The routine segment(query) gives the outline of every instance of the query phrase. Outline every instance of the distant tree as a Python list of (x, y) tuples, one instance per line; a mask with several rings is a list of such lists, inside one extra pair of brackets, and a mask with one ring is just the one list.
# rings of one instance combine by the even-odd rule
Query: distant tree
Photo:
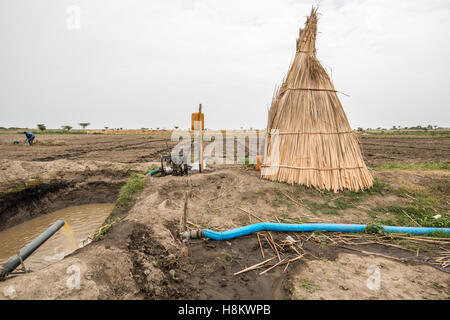
[(66, 125), (62, 126), (62, 129), (68, 131), (69, 131), (73, 128), (71, 127), (73, 126)]
[(37, 124), (38, 129), (41, 131), (45, 131), (46, 129), (46, 128), (45, 124)]
[(84, 129), (91, 124), (89, 123), (79, 123), (80, 126)]
[(175, 131), (176, 130), (179, 129), (179, 126), (174, 126)]
[(107, 130), (110, 128), (107, 126), (105, 126), (104, 129)]
[(357, 131), (362, 132), (365, 130), (361, 127), (359, 127), (358, 126)]

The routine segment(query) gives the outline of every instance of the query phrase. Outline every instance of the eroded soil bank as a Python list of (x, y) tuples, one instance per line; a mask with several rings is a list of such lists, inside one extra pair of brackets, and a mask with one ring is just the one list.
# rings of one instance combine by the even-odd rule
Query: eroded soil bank
[[(219, 242), (199, 239), (183, 242), (179, 236), (186, 192), (188, 192), (188, 207), (187, 224), (190, 229), (226, 230), (261, 221), (296, 223), (310, 222), (371, 223), (375, 218), (396, 219), (395, 213), (375, 209), (408, 205), (412, 199), (402, 196), (394, 185), (400, 179), (383, 172), (374, 173), (384, 182), (371, 192), (360, 194), (322, 194), (318, 191), (261, 180), (257, 171), (241, 167), (219, 169), (205, 174), (195, 174), (188, 177), (145, 177), (147, 185), (131, 210), (111, 227), (102, 240), (94, 242), (62, 260), (39, 271), (10, 278), (0, 283), (0, 298), (39, 299), (284, 299), (361, 299), (448, 299), (450, 283), (448, 268), (438, 264), (435, 259), (441, 250), (450, 250), (447, 240), (435, 242), (392, 238), (384, 235), (342, 235), (327, 233), (288, 234), (284, 233), (262, 233), (232, 240)], [(437, 191), (444, 194), (443, 202), (435, 205), (437, 209), (445, 208), (445, 182), (448, 177), (447, 173), (426, 172), (424, 179), (408, 180), (408, 175), (401, 176), (407, 180), (410, 188), (428, 188), (422, 184), (430, 176), (443, 179), (444, 189), (438, 185)], [(375, 290), (369, 288), (367, 281), (370, 276), (366, 271), (374, 265), (381, 270), (380, 287)], [(260, 268), (236, 275), (238, 271), (272, 258)], [(290, 263), (274, 265), (296, 256), (302, 257)], [(274, 242), (265, 241), (272, 237)]]
[(141, 173), (153, 166), (151, 163), (130, 165), (103, 161), (89, 161), (81, 160), (75, 161), (61, 160), (50, 162), (34, 162), (11, 160), (0, 160), (0, 231), (37, 216), (72, 206), (97, 203), (114, 203), (117, 198), (118, 192), (131, 173)]

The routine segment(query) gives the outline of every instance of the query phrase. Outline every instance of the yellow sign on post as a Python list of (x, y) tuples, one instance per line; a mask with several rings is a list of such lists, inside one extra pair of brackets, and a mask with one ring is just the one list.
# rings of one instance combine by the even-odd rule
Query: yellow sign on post
[(200, 121), (201, 121), (202, 130), (204, 130), (204, 113), (201, 113), (201, 120), (200, 119), (200, 113), (198, 112), (196, 113), (192, 113), (191, 130), (199, 130), (198, 125)]

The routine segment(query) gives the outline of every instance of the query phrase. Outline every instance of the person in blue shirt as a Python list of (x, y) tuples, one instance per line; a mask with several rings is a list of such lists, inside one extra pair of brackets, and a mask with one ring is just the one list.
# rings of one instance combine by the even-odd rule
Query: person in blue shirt
[(32, 132), (26, 131), (23, 133), (27, 136), (26, 137), (24, 141), (26, 142), (27, 140), (29, 144), (31, 146), (33, 146), (33, 142), (35, 138), (35, 136)]

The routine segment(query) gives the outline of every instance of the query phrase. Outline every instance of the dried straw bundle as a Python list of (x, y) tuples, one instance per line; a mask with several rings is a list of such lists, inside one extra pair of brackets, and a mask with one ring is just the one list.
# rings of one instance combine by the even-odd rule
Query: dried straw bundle
[[(313, 8), (304, 29), (300, 30), (300, 35), (297, 41), (297, 52), (287, 75), (281, 87), (276, 91), (269, 111), (265, 152), (265, 158), (261, 173), (262, 177), (271, 180), (302, 184), (319, 189), (325, 189), (334, 191), (349, 190), (355, 191), (373, 186), (373, 179), (364, 162), (357, 138), (351, 128), (333, 85), (328, 75), (316, 57), (315, 43), (317, 31), (317, 9)], [(279, 151), (273, 143), (274, 138), (271, 134), (272, 129), (278, 129)], [(278, 162), (274, 160), (278, 151)]]

